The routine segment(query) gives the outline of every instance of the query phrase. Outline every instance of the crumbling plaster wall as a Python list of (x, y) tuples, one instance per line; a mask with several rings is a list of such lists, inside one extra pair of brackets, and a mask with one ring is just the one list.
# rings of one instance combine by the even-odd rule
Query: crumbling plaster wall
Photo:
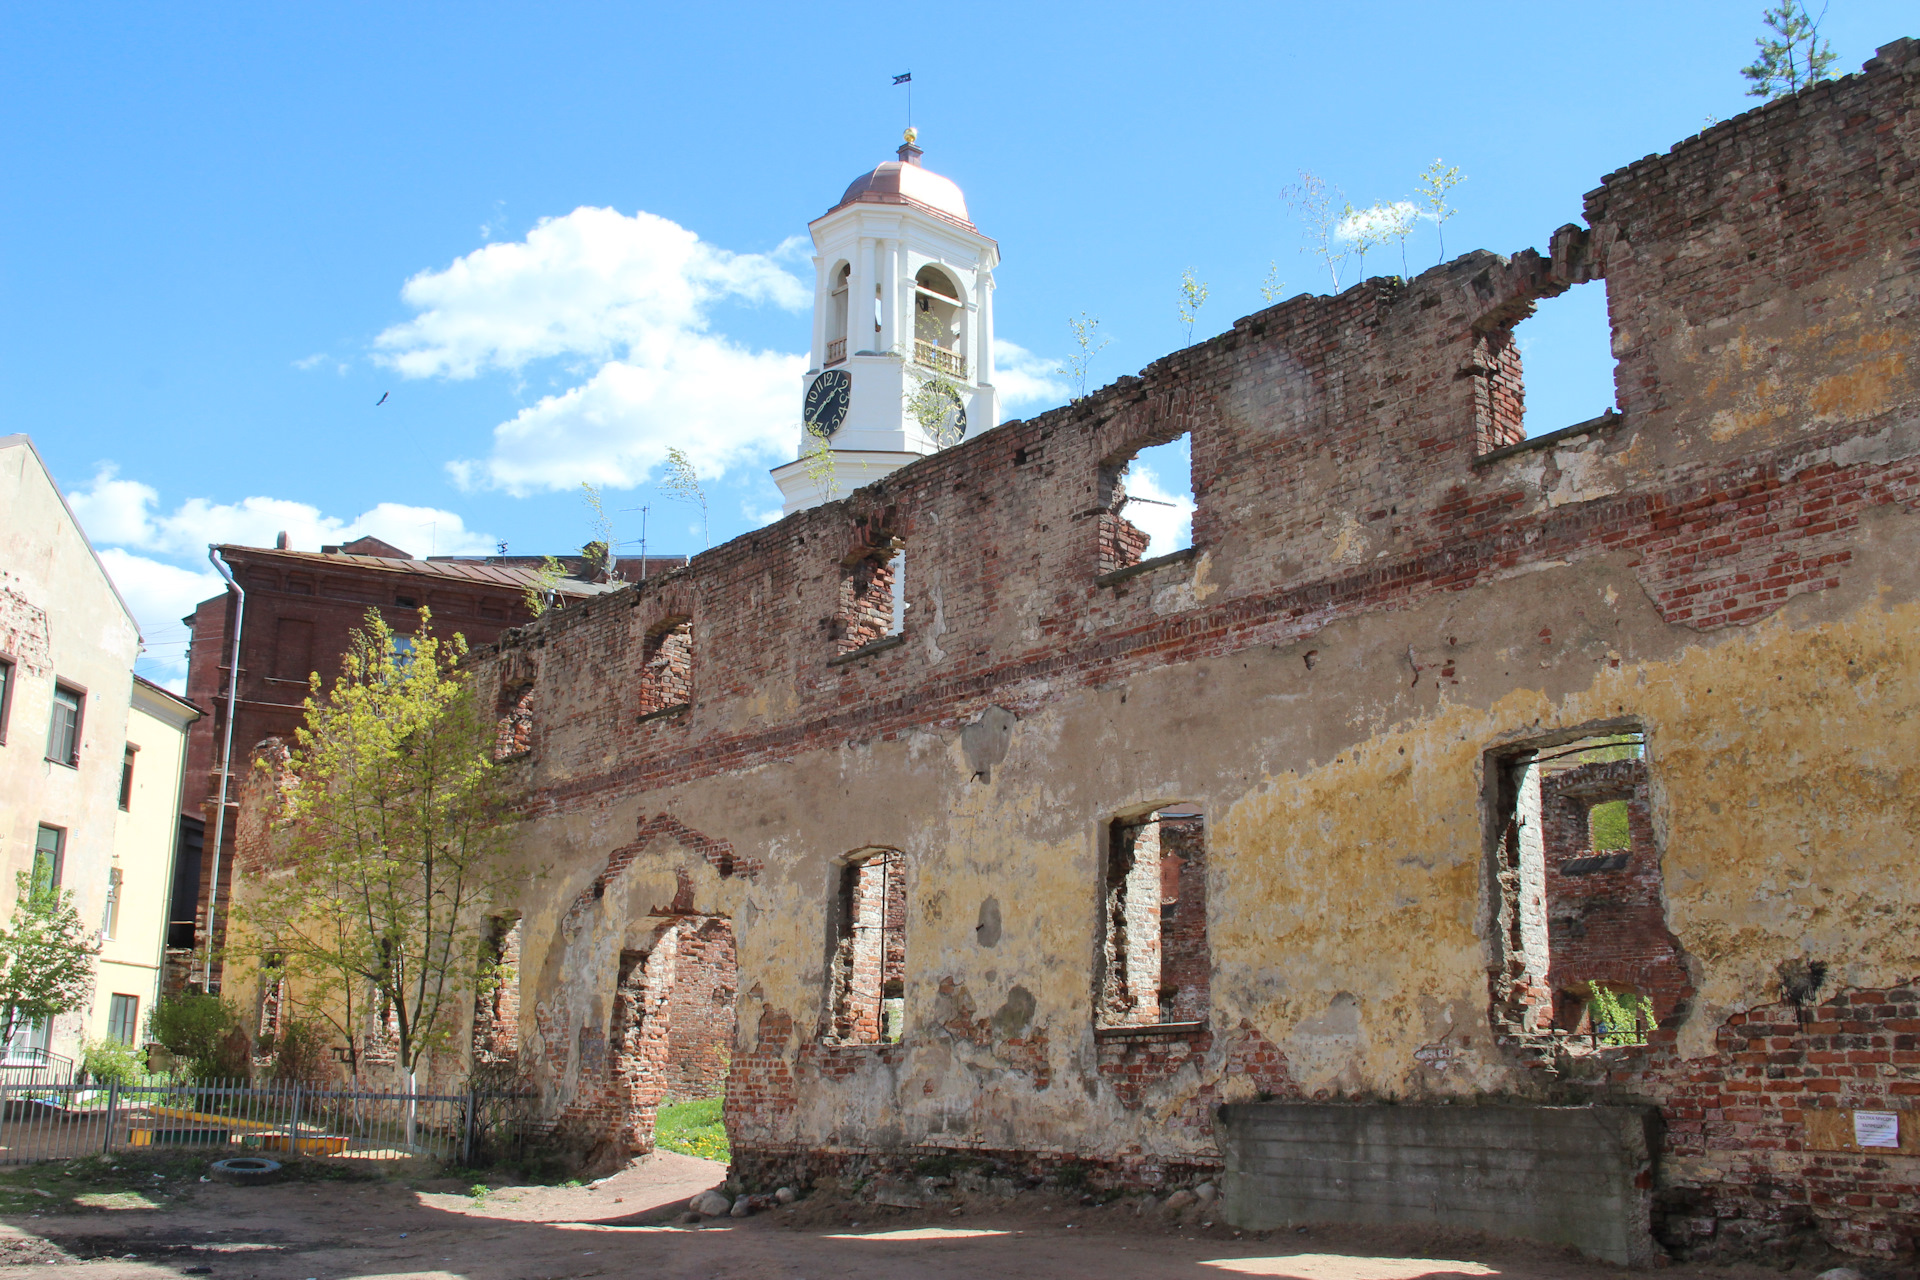
[[(1549, 1075), (1496, 1043), (1487, 1010), (1497, 949), (1486, 753), (1545, 734), (1631, 722), (1644, 728), (1669, 925), (1693, 968), (1694, 1008), (1649, 1049), (1610, 1059), (1596, 1086), (1661, 1099), (1675, 1061), (1734, 1077), (1718, 1028), (1779, 996), (1779, 964), (1806, 955), (1830, 963), (1829, 988), (1890, 986), (1920, 972), (1911, 930), (1920, 585), (1915, 579), (1920, 393), (1912, 358), (1920, 232), (1915, 45), (1902, 41), (1859, 75), (1760, 109), (1612, 176), (1544, 255), (1472, 253), (1407, 282), (1371, 280), (1334, 298), (1298, 297), (1066, 409), (1002, 428), (697, 558), (689, 569), (568, 610), (506, 638), (476, 677), (536, 669), (531, 752), (512, 763), (527, 799), (518, 844), (528, 862), (521, 1021), (531, 1064), (554, 1109), (586, 1126), (606, 1121), (603, 1061), (619, 957), (673, 912), (733, 919), (742, 992), (727, 1115), (738, 1159), (827, 1169), (838, 1156), (956, 1147), (1090, 1159), (1146, 1180), (1217, 1162), (1211, 1105), (1262, 1097), (1542, 1095)], [(1213, 990), (1205, 1031), (1130, 1048), (1094, 1033), (1103, 828), (1117, 815), (1176, 800), (1205, 809)], [(1605, 277), (1622, 414), (1568, 435), (1476, 459), (1481, 340), (1550, 292)], [(892, 1046), (820, 1045), (839, 865), (873, 846), (904, 850), (908, 895), (905, 1040)], [(1195, 551), (1100, 585), (1100, 464), (1185, 432), (1192, 434)], [(879, 531), (912, 544), (905, 644), (836, 664), (831, 630), (842, 566)], [(641, 722), (632, 703), (646, 631), (670, 616), (694, 619), (693, 702), (685, 715)]]

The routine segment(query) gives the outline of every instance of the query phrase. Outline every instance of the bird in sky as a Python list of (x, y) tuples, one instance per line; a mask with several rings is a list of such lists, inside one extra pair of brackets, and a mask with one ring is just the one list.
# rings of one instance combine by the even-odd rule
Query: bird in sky
[(383, 394), (379, 401), (376, 402), (376, 408), (384, 404), (391, 392), (383, 392)]

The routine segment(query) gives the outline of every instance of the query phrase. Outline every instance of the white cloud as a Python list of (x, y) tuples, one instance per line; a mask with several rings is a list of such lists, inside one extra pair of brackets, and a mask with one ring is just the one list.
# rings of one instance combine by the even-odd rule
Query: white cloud
[(608, 361), (585, 384), (543, 399), (494, 429), (493, 449), (485, 460), (449, 462), (448, 471), (462, 488), (499, 488), (519, 497), (538, 490), (570, 490), (585, 481), (624, 489), (642, 484), (663, 464), (668, 447), (683, 447), (701, 476), (712, 479), (751, 459), (791, 453), (798, 433), (799, 389), (807, 358), (771, 352), (749, 353), (715, 338), (683, 334), (667, 337), (638, 361)]
[(1354, 210), (1340, 219), (1335, 228), (1335, 238), (1348, 242), (1362, 242), (1377, 245), (1409, 233), (1422, 215), (1415, 205), (1408, 201), (1374, 204), (1366, 209)]
[(139, 624), (146, 648), (137, 666), (140, 674), (177, 691), (185, 690), (187, 630), (180, 621), (200, 602), (224, 591), (224, 581), (207, 565), (194, 571), (111, 547), (100, 551), (102, 561)]
[(498, 488), (517, 495), (570, 488), (585, 480), (621, 488), (643, 484), (671, 446), (685, 447), (703, 476), (716, 477), (738, 465), (791, 450), (804, 355), (749, 350), (709, 331), (711, 308), (724, 301), (768, 302), (795, 311), (810, 304), (810, 290), (778, 264), (796, 249), (791, 239), (769, 254), (736, 254), (705, 243), (696, 234), (653, 214), (584, 207), (562, 217), (543, 219), (522, 241), (488, 244), (439, 271), (420, 272), (406, 283), (401, 296), (420, 313), (377, 337), (378, 360), (408, 377), (472, 378), (492, 369), (519, 373), (534, 360), (565, 359), (581, 382), (540, 400), (497, 428), (488, 458), (450, 462), (449, 471), (463, 487)]
[(731, 296), (800, 310), (810, 301), (809, 291), (765, 254), (734, 254), (702, 242), (695, 233), (645, 211), (629, 217), (611, 209), (583, 207), (563, 217), (543, 219), (522, 241), (490, 244), (459, 259), (443, 271), (419, 273), (406, 283), (401, 296), (422, 313), (376, 338), (384, 362), (407, 376), (469, 378), (490, 367), (517, 371), (531, 360), (556, 356), (611, 357), (623, 351), (648, 350), (662, 338), (706, 329), (706, 308)]
[(294, 360), (292, 363), (295, 368), (304, 371), (310, 370), (329, 360), (326, 352), (318, 352), (302, 358)]
[(994, 346), (994, 384), (1000, 393), (1003, 406), (1010, 407), (1021, 405), (1044, 407), (1064, 402), (1070, 390), (1058, 371), (1060, 362), (1039, 357), (1020, 346), (1004, 339), (996, 339)]
[(1129, 466), (1124, 483), (1128, 497), (1143, 500), (1129, 503), (1124, 508), (1125, 518), (1149, 535), (1149, 543), (1143, 553), (1144, 559), (1159, 556), (1192, 545), (1191, 522), (1195, 505), (1189, 493), (1172, 491), (1152, 466), (1144, 465), (1137, 459)]
[(202, 555), (209, 544), (272, 546), (279, 531), (287, 532), (293, 549), (311, 551), (369, 533), (418, 555), (487, 553), (495, 546), (488, 534), (468, 530), (459, 514), (441, 509), (382, 502), (349, 521), (329, 516), (310, 504), (258, 496), (223, 505), (201, 498), (189, 499), (169, 513), (160, 512), (158, 491), (142, 482), (120, 479), (113, 464), (103, 464), (97, 472), (90, 488), (68, 495), (76, 514), (95, 545), (118, 545), (180, 558)]

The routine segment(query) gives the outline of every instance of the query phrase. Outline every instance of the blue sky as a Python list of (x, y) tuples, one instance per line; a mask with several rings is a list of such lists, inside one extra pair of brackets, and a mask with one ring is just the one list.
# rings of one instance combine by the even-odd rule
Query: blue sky
[[(152, 676), (178, 677), (179, 613), (211, 589), (207, 541), (263, 542), (285, 527), (298, 548), (372, 531), (414, 552), (570, 551), (590, 536), (577, 482), (600, 480), (624, 541), (649, 503), (654, 551), (699, 551), (699, 513), (663, 499), (648, 469), (669, 442), (689, 448), (704, 470), (715, 542), (757, 525), (779, 508), (766, 468), (787, 459), (809, 326), (805, 228), (857, 173), (892, 155), (907, 106), (890, 76), (910, 69), (926, 164), (963, 185), (976, 223), (1002, 245), (995, 315), (1011, 418), (1060, 402), (1068, 316), (1089, 312), (1112, 340), (1092, 368), (1101, 384), (1182, 344), (1178, 282), (1189, 267), (1211, 288), (1196, 337), (1257, 308), (1272, 263), (1287, 295), (1330, 288), (1280, 193), (1307, 168), (1362, 205), (1404, 197), (1435, 156), (1463, 169), (1447, 250), (1541, 248), (1606, 173), (1753, 105), (1737, 69), (1751, 59), (1762, 2), (1624, 3), (1591, 12), (1546, 4), (977, 4), (960, 6), (498, 4), (9, 6), (1, 15), (1, 377), (9, 429), (32, 433), (142, 617)], [(1546, 431), (1600, 412), (1612, 396), (1598, 288), (1575, 291), (1525, 331), (1530, 425)], [(1847, 72), (1892, 38), (1920, 34), (1910, 3), (1835, 0), (1823, 26)], [(1438, 257), (1431, 226), (1419, 226), (1407, 248), (1415, 272)], [(1367, 273), (1398, 272), (1398, 251), (1374, 251)]]

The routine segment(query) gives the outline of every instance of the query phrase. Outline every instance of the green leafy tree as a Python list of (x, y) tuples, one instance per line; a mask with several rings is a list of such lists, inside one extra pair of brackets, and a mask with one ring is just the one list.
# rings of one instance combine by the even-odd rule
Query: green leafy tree
[(707, 546), (711, 547), (707, 499), (695, 469), (687, 454), (677, 446), (667, 450), (667, 472), (659, 483), (661, 489), (674, 499), (698, 505), (702, 518), (703, 538)]
[(75, 908), (73, 893), (48, 884), (34, 885), (27, 871), (16, 874), (16, 900), (10, 922), (0, 929), (0, 1005), (5, 1011), (5, 1027), (0, 1042), (9, 1042), (23, 1028), (84, 1007), (90, 1002), (94, 987), (93, 959), (97, 950)]
[(549, 555), (544, 557), (541, 566), (533, 572), (533, 577), (526, 589), (523, 597), (529, 611), (536, 617), (542, 616), (552, 607), (554, 590), (558, 583), (566, 577), (566, 567), (557, 559)]
[(1270, 268), (1259, 289), (1264, 301), (1270, 305), (1280, 300), (1286, 282), (1278, 277), (1277, 261), (1270, 261)]
[(363, 1035), (385, 1040), (411, 1087), (425, 1058), (450, 1044), (463, 1023), (463, 993), (477, 971), (488, 929), (481, 910), (512, 893), (524, 878), (505, 866), (505, 797), (493, 758), (495, 727), (467, 685), (464, 638), (433, 636), (425, 609), (409, 660), (396, 660), (389, 631), (377, 610), (370, 610), (344, 656), (341, 675), (324, 697), (315, 677), (294, 746), (285, 760), (273, 864), (234, 911), (244, 934), (235, 947), (287, 982), (288, 1003), (345, 1038), (356, 1079), (363, 1063)]
[(1100, 321), (1083, 311), (1078, 318), (1071, 317), (1067, 320), (1076, 349), (1064, 366), (1056, 370), (1056, 374), (1070, 379), (1076, 389), (1072, 399), (1076, 402), (1086, 397), (1089, 367), (1093, 357), (1111, 343), (1111, 338), (1103, 338), (1096, 343)]
[(149, 1016), (149, 1036), (187, 1065), (190, 1074), (201, 1078), (221, 1074), (226, 1042), (238, 1021), (237, 1011), (231, 1003), (218, 996), (198, 991), (187, 991), (176, 995), (162, 996)]
[(1754, 62), (1740, 71), (1750, 83), (1748, 95), (1769, 99), (1787, 96), (1826, 77), (1836, 57), (1829, 43), (1819, 36), (1819, 25), (1826, 15), (1824, 6), (1819, 18), (1811, 17), (1800, 0), (1785, 0), (1776, 7), (1764, 10), (1761, 18), (1773, 36), (1755, 38), (1760, 53)]
[(1194, 325), (1209, 296), (1209, 289), (1205, 282), (1198, 280), (1193, 269), (1189, 268), (1183, 274), (1180, 290), (1181, 298), (1179, 314), (1187, 329), (1187, 345), (1191, 346)]
[(1439, 255), (1437, 262), (1445, 262), (1444, 226), (1459, 210), (1449, 202), (1450, 191), (1466, 179), (1457, 166), (1447, 166), (1441, 158), (1436, 158), (1420, 176), (1418, 180), (1420, 199), (1424, 215), (1434, 223), (1439, 242)]

